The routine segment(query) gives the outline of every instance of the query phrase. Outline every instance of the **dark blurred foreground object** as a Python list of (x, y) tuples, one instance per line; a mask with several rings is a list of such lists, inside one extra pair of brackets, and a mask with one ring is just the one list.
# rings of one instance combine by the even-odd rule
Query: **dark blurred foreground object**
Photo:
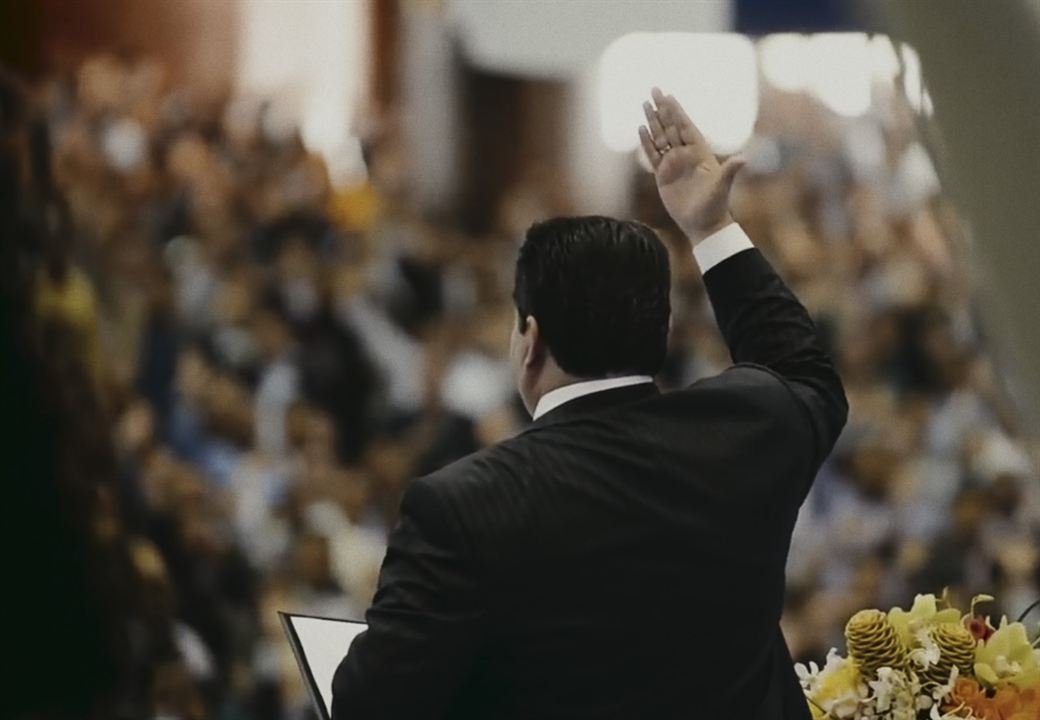
[(88, 339), (59, 311), (38, 312), (40, 283), (65, 286), (72, 270), (44, 221), (55, 200), (45, 168), (36, 151), (46, 152), (44, 126), (32, 124), (19, 83), (0, 69), (0, 395), (0, 434), (4, 477), (2, 564), (6, 588), (3, 718), (128, 718), (145, 716), (152, 705), (150, 669), (156, 659), (171, 654), (168, 629), (161, 617), (147, 611), (130, 553), (121, 530), (114, 455), (89, 358)]
[(89, 717), (114, 687), (114, 660), (104, 634), (103, 612), (95, 601), (80, 537), (86, 528), (77, 527), (75, 501), (64, 492), (60, 454), (61, 420), (59, 407), (44, 396), (45, 370), (34, 335), (31, 286), (26, 259), (29, 230), (23, 213), (28, 189), (22, 182), (26, 169), (24, 101), (17, 85), (7, 74), (0, 77), (0, 116), (3, 124), (0, 145), (0, 273), (0, 356), (4, 365), (0, 378), (0, 429), (4, 448), (3, 559), (9, 598), (6, 633), (9, 637), (5, 662), (4, 717)]
[[(4, 483), (2, 564), (7, 574), (9, 650), (5, 659), (4, 716), (86, 716), (111, 683), (112, 660), (101, 637), (100, 609), (92, 605), (85, 560), (78, 556), (79, 549), (58, 484), (58, 421), (53, 411), (42, 403), (40, 364), (32, 337), (30, 284), (25, 272), (24, 248), (27, 231), (22, 211), (25, 189), (21, 180), (26, 170), (24, 103), (19, 87), (9, 75), (0, 75), (0, 270), (0, 356), (4, 365), (0, 377), (0, 431), (4, 449)], [(65, 667), (78, 668), (61, 680), (60, 692), (52, 692), (57, 656)]]

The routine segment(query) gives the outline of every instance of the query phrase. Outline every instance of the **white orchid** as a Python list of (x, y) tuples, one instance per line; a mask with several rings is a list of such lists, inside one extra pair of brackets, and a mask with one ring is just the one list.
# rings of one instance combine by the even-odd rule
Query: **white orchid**
[(819, 677), (820, 669), (818, 665), (815, 661), (810, 661), (808, 667), (803, 663), (795, 663), (794, 668), (795, 672), (803, 689), (809, 693), (814, 692), (819, 682)]
[(956, 665), (952, 667), (950, 675), (947, 682), (936, 686), (931, 692), (931, 696), (934, 700), (936, 705), (940, 705), (953, 691), (954, 687), (959, 676), (959, 670)]
[(860, 709), (862, 698), (856, 691), (849, 691), (841, 696), (825, 704), (824, 709), (834, 717), (843, 720), (854, 720), (858, 719), (858, 710)]
[(857, 719), (875, 718), (879, 720), (916, 720), (921, 710), (930, 710), (933, 706), (933, 700), (923, 688), (916, 674), (890, 668), (881, 668), (878, 672), (877, 680), (869, 682), (870, 692), (865, 705)]
[(835, 648), (831, 648), (828, 653), (824, 667), (821, 669), (815, 661), (811, 661), (808, 666), (802, 663), (796, 663), (794, 668), (802, 688), (811, 697), (818, 692), (820, 685), (837, 672), (845, 670), (849, 664), (849, 660), (841, 656)]
[(917, 645), (910, 653), (910, 658), (914, 664), (924, 670), (926, 670), (931, 666), (937, 664), (941, 655), (940, 649), (930, 633), (927, 629), (923, 628), (915, 631), (914, 636)]
[(896, 692), (896, 671), (890, 668), (884, 667), (879, 669), (877, 675), (878, 679), (868, 683), (873, 693), (874, 705), (879, 712), (887, 712), (890, 708), (893, 696)]

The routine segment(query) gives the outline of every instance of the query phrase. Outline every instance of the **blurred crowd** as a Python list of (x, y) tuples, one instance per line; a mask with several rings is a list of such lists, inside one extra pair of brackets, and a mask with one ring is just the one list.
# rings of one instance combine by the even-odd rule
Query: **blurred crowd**
[[(521, 187), (501, 202), (499, 231), (475, 238), (409, 207), (401, 139), (390, 122), (376, 123), (360, 145), (367, 173), (338, 180), (275, 104), (251, 98), (204, 95), (166, 83), (161, 66), (147, 60), (99, 56), (31, 87), (28, 102), (42, 122), (24, 137), (43, 183), (31, 274), (41, 347), (74, 397), (65, 404), (83, 438), (79, 458), (103, 459), (86, 466), (83, 510), (89, 534), (121, 556), (120, 595), (136, 602), (119, 699), (122, 715), (236, 718), (307, 718), (309, 704), (278, 622), (277, 610), (360, 619), (372, 596), (386, 539), (407, 481), (517, 431), (527, 420), (513, 388), (507, 357), (516, 230), (556, 203), (544, 187)], [(820, 659), (841, 640), (843, 621), (859, 607), (907, 604), (916, 592), (994, 593), (1000, 601), (990, 611), (1017, 614), (1040, 594), (1040, 504), (1033, 453), (996, 370), (976, 310), (960, 223), (944, 199), (909, 109), (894, 93), (881, 92), (869, 117), (838, 118), (808, 97), (765, 90), (745, 172), (737, 184), (734, 213), (813, 311), (839, 365), (851, 403), (850, 423), (805, 505), (791, 552), (785, 629), (796, 657)], [(692, 260), (656, 200), (652, 179), (632, 161), (633, 214), (659, 227), (673, 253), (674, 330), (661, 387), (678, 387), (723, 369), (729, 361)]]

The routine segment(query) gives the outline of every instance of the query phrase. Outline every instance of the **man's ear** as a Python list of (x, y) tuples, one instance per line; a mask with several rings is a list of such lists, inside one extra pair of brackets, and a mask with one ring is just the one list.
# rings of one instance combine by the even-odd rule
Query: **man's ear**
[(522, 336), (524, 339), (524, 351), (522, 362), (524, 367), (536, 367), (543, 362), (546, 350), (537, 320), (532, 316), (526, 316), (526, 326)]

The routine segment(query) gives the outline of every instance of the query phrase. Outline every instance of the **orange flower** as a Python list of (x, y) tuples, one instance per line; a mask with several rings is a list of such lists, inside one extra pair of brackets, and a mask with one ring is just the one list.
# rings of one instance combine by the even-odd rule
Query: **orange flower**
[(977, 681), (972, 678), (959, 678), (944, 709), (948, 712), (967, 709), (980, 720), (1037, 720), (1040, 716), (1040, 690), (1033, 688), (1021, 690), (1012, 684), (999, 688), (992, 697), (988, 697), (982, 690)]
[(1012, 686), (1006, 686), (997, 690), (992, 700), (995, 705), (1003, 711), (1017, 706), (1019, 702), (1019, 694), (1016, 688)]
[(985, 698), (984, 694), (980, 685), (974, 678), (966, 677), (959, 677), (956, 681), (948, 702), (951, 709), (961, 705), (971, 707), (974, 701), (980, 697)]

